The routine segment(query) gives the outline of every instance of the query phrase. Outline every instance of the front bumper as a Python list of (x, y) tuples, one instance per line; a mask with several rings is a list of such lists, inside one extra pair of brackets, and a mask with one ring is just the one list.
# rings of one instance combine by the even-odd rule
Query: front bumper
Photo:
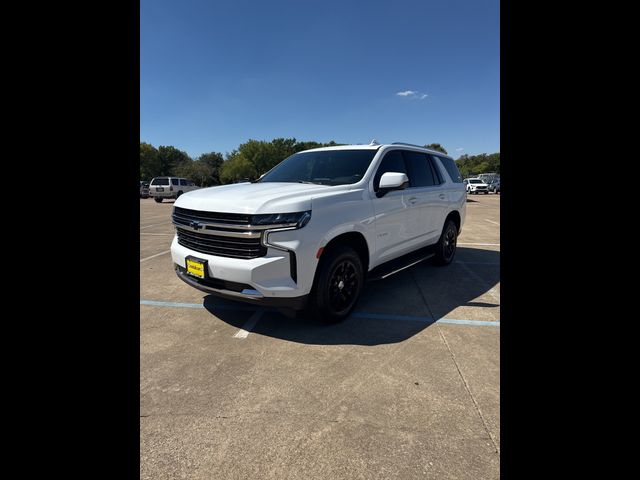
[(265, 297), (257, 291), (249, 288), (238, 291), (243, 285), (214, 279), (210, 280), (197, 278), (187, 274), (184, 268), (175, 264), (176, 273), (180, 279), (189, 285), (197, 289), (218, 297), (258, 305), (263, 307), (286, 308), (296, 310), (301, 310), (305, 309), (307, 305), (308, 295), (304, 295), (296, 297)]
[[(299, 275), (295, 275), (296, 268), (295, 255), (291, 252), (268, 248), (265, 256), (250, 259), (232, 258), (207, 254), (196, 251), (179, 244), (176, 236), (173, 240), (171, 247), (171, 253), (174, 266), (179, 277), (188, 284), (205, 292), (240, 300), (268, 305), (293, 304), (294, 306), (301, 302), (300, 297), (306, 297), (310, 289)], [(186, 266), (186, 259), (189, 255), (207, 261), (207, 277), (204, 281), (183, 272)]]

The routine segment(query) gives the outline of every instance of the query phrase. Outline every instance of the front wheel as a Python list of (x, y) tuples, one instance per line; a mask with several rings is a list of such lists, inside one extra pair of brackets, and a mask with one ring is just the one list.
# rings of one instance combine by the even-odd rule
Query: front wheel
[(163, 197), (154, 197), (155, 202), (157, 203), (161, 203), (163, 199), (161, 198)]
[(436, 245), (434, 261), (435, 264), (441, 266), (447, 265), (451, 263), (455, 255), (457, 247), (457, 242), (458, 230), (454, 221), (449, 219), (445, 224), (439, 240)]
[(310, 296), (310, 313), (316, 318), (324, 322), (331, 323), (342, 321), (351, 314), (359, 298), (364, 282), (364, 276), (362, 262), (355, 250), (346, 246), (338, 246), (330, 250), (323, 255), (319, 265), (315, 283)]

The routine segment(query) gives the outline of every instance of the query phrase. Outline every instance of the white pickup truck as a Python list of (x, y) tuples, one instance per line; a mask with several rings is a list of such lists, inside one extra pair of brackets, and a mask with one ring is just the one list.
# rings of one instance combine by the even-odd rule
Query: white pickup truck
[(381, 145), (374, 142), (369, 145), (351, 145), (307, 150), (288, 157), (256, 181), (206, 188), (182, 194), (175, 202), (172, 218), (177, 231), (170, 248), (177, 276), (190, 285), (213, 295), (260, 305), (297, 310), (308, 308), (313, 315), (327, 322), (341, 321), (353, 311), (367, 279), (381, 279), (430, 257), (437, 265), (448, 265), (455, 256), (457, 238), (466, 217), (466, 192), (453, 158), (415, 145), (399, 143)]

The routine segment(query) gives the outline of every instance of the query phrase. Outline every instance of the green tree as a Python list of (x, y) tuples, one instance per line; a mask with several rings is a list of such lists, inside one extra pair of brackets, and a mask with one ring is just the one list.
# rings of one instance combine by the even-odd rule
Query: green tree
[(449, 154), (448, 153), (444, 147), (442, 147), (442, 145), (438, 143), (433, 143), (429, 144), (424, 146), (424, 147), (432, 150), (441, 152), (445, 154)]
[(187, 153), (172, 146), (159, 146), (158, 151), (160, 162), (160, 173), (156, 174), (157, 177), (159, 175), (164, 176), (176, 174), (179, 168), (183, 166), (188, 162), (192, 160)]
[(160, 175), (161, 169), (161, 164), (158, 150), (150, 144), (144, 142), (140, 142), (140, 180), (145, 181), (149, 181), (154, 177)]
[(202, 154), (198, 157), (197, 162), (201, 162), (207, 166), (210, 170), (210, 178), (206, 181), (204, 186), (219, 185), (220, 183), (220, 170), (224, 162), (224, 158), (222, 153), (216, 152), (211, 152)]
[(456, 162), (462, 176), (467, 177), (483, 173), (500, 173), (500, 152), (490, 154), (485, 153), (471, 156), (466, 154), (457, 159)]
[(243, 179), (254, 180), (259, 176), (253, 163), (238, 151), (235, 151), (230, 154), (229, 158), (225, 161), (220, 170), (220, 179), (223, 184), (236, 182)]

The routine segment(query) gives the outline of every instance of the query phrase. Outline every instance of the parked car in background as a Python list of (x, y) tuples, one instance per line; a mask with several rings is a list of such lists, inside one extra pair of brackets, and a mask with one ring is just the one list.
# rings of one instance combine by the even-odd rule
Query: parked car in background
[(474, 194), (483, 193), (488, 195), (488, 186), (482, 179), (478, 178), (470, 178), (464, 180), (464, 182), (467, 193)]
[(501, 179), (498, 178), (494, 179), (490, 182), (488, 187), (488, 191), (491, 192), (499, 194), (500, 192), (500, 180)]
[(145, 199), (149, 197), (149, 183), (141, 181), (140, 182), (140, 198), (141, 198)]
[(165, 198), (170, 199), (177, 199), (183, 194), (199, 188), (194, 182), (188, 179), (179, 177), (156, 177), (151, 180), (149, 193), (157, 203), (161, 203)]

